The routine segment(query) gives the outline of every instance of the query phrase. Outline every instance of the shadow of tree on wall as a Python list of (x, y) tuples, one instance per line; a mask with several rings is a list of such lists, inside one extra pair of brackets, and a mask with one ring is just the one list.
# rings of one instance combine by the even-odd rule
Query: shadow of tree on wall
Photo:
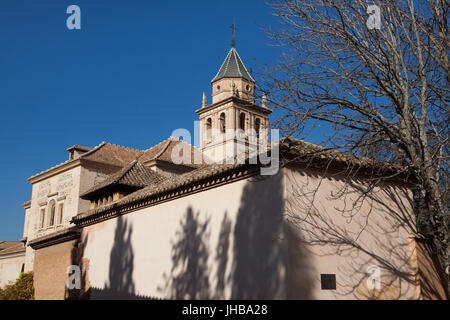
[(73, 247), (72, 254), (72, 264), (80, 266), (81, 270), (81, 290), (70, 290), (70, 294), (67, 295), (67, 299), (75, 299), (112, 300), (116, 299), (125, 300), (148, 299), (151, 297), (136, 294), (133, 277), (134, 261), (134, 255), (131, 238), (132, 234), (132, 228), (122, 216), (118, 216), (116, 227), (114, 234), (114, 242), (110, 253), (109, 272), (108, 281), (104, 288), (97, 288), (90, 285), (88, 277), (89, 271), (89, 263), (88, 259), (84, 258), (84, 249), (88, 241), (87, 235)]
[[(385, 280), (385, 286), (388, 288), (394, 285), (394, 281), (399, 283), (397, 286), (401, 286), (400, 281), (415, 286), (420, 285), (420, 294), (422, 299), (447, 299), (445, 275), (438, 260), (437, 254), (433, 242), (421, 236), (418, 230), (417, 224), (414, 224), (415, 215), (413, 216), (408, 208), (414, 201), (405, 186), (396, 190), (393, 187), (383, 183), (383, 191), (372, 192), (368, 197), (378, 209), (378, 211), (390, 220), (389, 227), (383, 227), (378, 226), (378, 230), (371, 229), (372, 235), (378, 239), (385, 239), (385, 241), (377, 241), (377, 247), (381, 249), (382, 257), (377, 253), (368, 250), (364, 250), (365, 253), (376, 261), (382, 268), (388, 272), (391, 279)], [(397, 244), (393, 243), (392, 239), (395, 239), (396, 233), (401, 228), (408, 231), (411, 240), (414, 244), (414, 250), (400, 250)], [(348, 185), (362, 193), (366, 190), (360, 186), (364, 185), (352, 182)], [(417, 266), (417, 270), (404, 270), (416, 259)], [(381, 201), (379, 195), (380, 193), (390, 200), (390, 203)], [(369, 298), (374, 298), (374, 294), (370, 294)], [(397, 260), (397, 264), (390, 263)], [(396, 298), (402, 298), (400, 295)]]
[[(282, 175), (249, 178), (243, 189), (235, 221), (227, 211), (222, 214), (220, 229), (216, 234), (212, 232), (212, 217), (188, 207), (181, 220), (172, 222), (178, 224), (178, 230), (172, 240), (171, 257), (172, 266), (163, 279), (164, 284), (157, 288), (162, 297), (176, 299), (313, 299), (313, 289), (320, 283), (308, 249), (314, 246), (326, 247), (328, 251), (321, 256), (344, 257), (346, 264), (339, 273), (347, 276), (347, 280), (337, 277), (337, 285), (341, 290), (335, 295), (352, 296), (359, 299), (401, 299), (404, 285), (416, 285), (414, 275), (406, 270), (411, 260), (411, 253), (400, 248), (398, 242), (401, 228), (415, 233), (415, 226), (411, 224), (407, 189), (398, 190), (385, 186), (379, 190), (374, 189), (368, 192), (362, 181), (333, 177), (330, 183), (344, 186), (345, 190), (341, 194), (338, 187), (322, 190), (322, 194), (317, 193), (323, 177), (305, 171), (301, 180), (291, 176), (288, 183), (293, 189), (287, 192), (287, 201), (285, 202)], [(121, 215), (117, 220), (113, 246), (110, 255), (109, 279), (105, 288), (90, 288), (91, 299), (150, 299), (136, 294), (133, 278), (133, 264), (134, 254), (131, 241), (132, 228)], [(387, 292), (371, 292), (366, 289), (366, 266), (375, 263), (391, 276), (383, 278), (383, 285)], [(383, 215), (385, 220), (381, 223), (368, 223), (375, 215)], [(360, 240), (363, 235), (368, 235), (374, 239), (370, 245)], [(74, 261), (83, 256), (83, 247), (72, 256)], [(432, 284), (426, 284), (426, 290), (435, 295)], [(361, 202), (369, 202), (369, 206), (363, 207)], [(83, 287), (89, 279), (83, 279)], [(337, 223), (341, 218), (346, 223)], [(317, 187), (314, 178), (320, 182)], [(385, 199), (392, 199), (388, 204)], [(211, 243), (217, 243), (215, 248)], [(83, 268), (83, 278), (86, 274)]]
[[(164, 276), (164, 284), (158, 291), (166, 297), (178, 299), (273, 299), (289, 298), (289, 265), (287, 240), (283, 231), (285, 227), (283, 219), (284, 202), (283, 197), (282, 174), (266, 178), (257, 177), (249, 179), (242, 192), (241, 201), (234, 226), (227, 212), (223, 214), (215, 252), (209, 245), (211, 239), (210, 218), (201, 219), (200, 212), (194, 213), (190, 206), (187, 210), (172, 245), (172, 266), (170, 274)], [(305, 278), (303, 284), (301, 297), (309, 297), (312, 286), (311, 282)], [(303, 260), (307, 259), (302, 246), (295, 246), (296, 260)]]
[(71, 265), (79, 267), (81, 272), (80, 285), (80, 289), (74, 288), (68, 288), (66, 282), (65, 287), (65, 292), (64, 299), (68, 300), (89, 299), (88, 265), (86, 259), (83, 259), (85, 245), (88, 241), (88, 237), (86, 236), (82, 239), (78, 239), (75, 241), (71, 250)]
[(163, 290), (168, 291), (169, 296), (174, 299), (204, 299), (208, 298), (209, 281), (207, 264), (208, 256), (208, 249), (207, 245), (209, 236), (208, 231), (209, 220), (200, 223), (199, 213), (195, 214), (190, 206), (180, 224), (179, 230), (176, 233), (177, 240), (172, 243), (172, 259), (173, 263), (170, 275), (166, 279), (166, 284)]
[(263, 299), (286, 298), (288, 269), (287, 252), (287, 246), (283, 244), (283, 231), (284, 225), (283, 218), (284, 206), (283, 195), (282, 176), (279, 172), (276, 176), (251, 178), (244, 188), (233, 234), (234, 241), (232, 266), (229, 281), (231, 285), (231, 299)]
[[(84, 299), (101, 300), (131, 300), (148, 299), (151, 297), (135, 294), (135, 287), (133, 278), (134, 260), (134, 253), (131, 240), (132, 232), (132, 228), (122, 216), (119, 216), (114, 234), (114, 242), (110, 253), (109, 272), (108, 280), (104, 288), (99, 288), (88, 285), (85, 295), (82, 294), (80, 298)], [(85, 277), (88, 273), (86, 269), (86, 261), (84, 261), (83, 276), (83, 282), (89, 281)], [(87, 238), (82, 241), (87, 244)]]
[(221, 223), (221, 228), (217, 245), (215, 259), (217, 263), (217, 271), (216, 275), (217, 279), (215, 294), (214, 292), (213, 297), (216, 299), (220, 299), (224, 297), (226, 282), (226, 275), (228, 259), (228, 253), (230, 246), (230, 238), (232, 223), (228, 216), (226, 211)]
[(121, 300), (136, 299), (140, 298), (135, 293), (135, 287), (133, 278), (134, 260), (134, 254), (131, 241), (132, 231), (132, 227), (123, 216), (119, 216), (114, 234), (114, 242), (110, 253), (109, 272), (109, 278), (105, 287), (101, 289), (91, 288), (91, 299), (121, 299)]
[[(414, 253), (411, 249), (411, 240), (407, 237), (418, 234), (411, 211), (412, 199), (406, 188), (378, 179), (361, 180), (353, 175), (336, 174), (326, 175), (307, 170), (297, 171), (300, 176), (289, 176), (289, 185), (293, 189), (288, 191), (286, 215), (292, 226), (302, 237), (302, 241), (309, 247), (321, 247), (321, 252), (318, 257), (339, 257), (344, 259), (339, 265), (340, 276), (337, 280), (338, 291), (334, 291), (335, 297), (343, 296), (347, 298), (366, 299), (404, 299), (408, 289), (410, 295), (415, 293), (417, 282), (417, 275), (414, 270)], [(378, 266), (381, 277), (381, 289), (371, 289), (367, 282), (369, 276), (368, 267)], [(424, 287), (431, 287), (428, 282)], [(322, 187), (325, 183), (329, 187)]]

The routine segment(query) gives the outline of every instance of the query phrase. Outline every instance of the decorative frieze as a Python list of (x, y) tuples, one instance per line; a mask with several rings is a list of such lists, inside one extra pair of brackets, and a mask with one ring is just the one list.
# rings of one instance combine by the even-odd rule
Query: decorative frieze
[(38, 238), (32, 240), (27, 243), (34, 249), (38, 249), (56, 244), (80, 238), (80, 231), (75, 227), (71, 228), (65, 229), (51, 234), (42, 236)]

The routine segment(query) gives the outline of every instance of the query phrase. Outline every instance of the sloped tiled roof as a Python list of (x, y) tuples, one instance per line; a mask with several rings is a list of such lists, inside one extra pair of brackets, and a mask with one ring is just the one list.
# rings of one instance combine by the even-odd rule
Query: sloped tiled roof
[(99, 148), (94, 152), (89, 152), (82, 155), (79, 157), (88, 160), (110, 164), (122, 167), (141, 156), (143, 152), (139, 150), (134, 149), (113, 144), (109, 143), (104, 143), (101, 148)]
[(116, 202), (97, 208), (89, 210), (74, 217), (73, 222), (108, 210), (116, 207), (136, 201), (174, 189), (178, 187), (186, 185), (198, 180), (206, 179), (210, 177), (230, 170), (243, 165), (241, 164), (229, 164), (225, 165), (219, 164), (214, 164), (210, 165), (206, 165), (192, 171), (179, 175), (174, 176), (159, 183), (150, 185), (142, 189), (128, 195)]
[[(172, 157), (172, 153), (175, 147), (180, 144), (184, 144), (180, 147), (180, 158), (182, 155), (183, 150), (189, 148), (191, 155), (191, 163), (185, 165), (194, 167), (198, 167), (204, 164), (203, 157), (202, 152), (195, 147), (183, 141), (173, 137), (171, 137), (148, 149), (139, 157), (139, 161), (143, 163), (153, 160), (161, 160), (173, 163)], [(195, 163), (194, 159), (202, 159), (202, 163)]]
[(328, 148), (291, 137), (285, 137), (280, 140), (280, 153), (285, 157), (294, 156), (294, 159), (306, 158), (312, 162), (320, 160), (332, 161), (336, 163), (340, 162), (344, 164), (362, 167), (400, 172), (405, 170), (403, 168), (389, 163), (376, 160), (365, 157), (357, 156), (350, 153)]
[[(245, 167), (251, 171), (260, 167), (261, 163), (250, 165), (251, 161), (246, 161), (242, 163), (205, 165), (189, 172), (180, 175), (174, 176), (157, 184), (153, 184), (130, 194), (118, 201), (101, 207), (89, 210), (78, 215), (73, 218), (73, 222), (77, 223), (93, 217), (101, 216), (104, 212), (108, 212), (120, 209), (146, 200), (151, 197), (166, 194), (181, 187), (187, 187), (199, 182), (213, 179), (219, 176)], [(363, 168), (375, 169), (374, 174), (396, 173), (405, 172), (405, 168), (366, 158), (362, 158), (343, 152), (327, 149), (317, 145), (293, 138), (288, 137), (282, 139), (277, 143), (280, 148), (280, 167), (285, 165), (290, 161), (285, 156), (295, 156), (294, 161), (305, 157), (312, 160), (320, 166), (323, 166), (321, 159), (337, 164), (344, 163)]]
[(80, 159), (85, 159), (93, 161), (112, 165), (122, 167), (141, 156), (143, 152), (139, 150), (134, 149), (113, 144), (105, 142), (102, 142), (101, 144), (95, 147), (91, 150), (81, 155), (76, 159), (71, 159), (57, 165), (34, 175), (27, 179), (29, 180), (55, 169), (72, 162), (74, 162)]
[(0, 244), (0, 256), (9, 254), (16, 253), (25, 252), (26, 247), (25, 249), (24, 243), (17, 241), (1, 241)]
[(18, 242), (16, 241), (0, 241), (0, 251), (5, 249), (16, 244)]
[(82, 198), (86, 198), (98, 192), (103, 189), (116, 185), (127, 186), (142, 188), (152, 184), (160, 183), (164, 178), (157, 173), (150, 169), (144, 166), (143, 164), (136, 160), (134, 160), (126, 166), (117, 172), (111, 175), (103, 181), (93, 187), (81, 195)]
[(248, 72), (239, 55), (234, 47), (232, 47), (226, 57), (223, 63), (218, 72), (214, 78), (211, 82), (213, 82), (223, 78), (242, 78), (252, 82), (256, 82), (254, 80)]

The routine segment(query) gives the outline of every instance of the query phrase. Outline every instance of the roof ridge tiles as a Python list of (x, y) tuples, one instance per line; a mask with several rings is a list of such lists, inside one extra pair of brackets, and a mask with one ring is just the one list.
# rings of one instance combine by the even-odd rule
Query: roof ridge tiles
[(137, 159), (130, 162), (130, 163), (121, 170), (121, 174), (116, 177), (113, 182), (113, 183), (117, 183), (119, 181), (128, 173), (129, 173), (136, 164), (137, 162), (138, 164), (138, 160)]
[[(93, 148), (89, 151), (85, 153), (81, 154), (79, 158), (81, 158), (88, 155), (95, 153), (97, 151), (107, 143), (105, 142), (103, 142)], [(76, 160), (75, 158), (74, 160)]]
[(148, 159), (150, 160), (153, 160), (158, 158), (160, 156), (166, 151), (168, 147), (174, 140), (173, 140), (169, 138), (169, 139), (166, 140), (166, 144), (163, 146), (162, 150), (155, 155), (152, 159)]
[(104, 142), (101, 143), (89, 151), (81, 155), (80, 156), (79, 158), (75, 159), (69, 159), (63, 162), (49, 168), (33, 175), (28, 178), (28, 180), (29, 180), (44, 173), (48, 172), (54, 169), (70, 162), (73, 162), (86, 155), (94, 153), (96, 151), (106, 143)]
[(102, 142), (103, 143), (119, 147), (135, 151), (143, 152), (146, 150), (141, 150), (134, 148), (123, 146), (121, 145), (108, 142), (104, 142), (106, 141)]
[(171, 137), (167, 138), (163, 140), (149, 148), (142, 151), (146, 152), (164, 143), (169, 139), (171, 139), (169, 138)]
[[(242, 67), (243, 66), (245, 71), (252, 81), (254, 81), (253, 77), (250, 74), (244, 64), (239, 54), (235, 48), (234, 52), (235, 50), (235, 53), (237, 56), (239, 60), (237, 61), (239, 61), (242, 63)], [(238, 67), (240, 71), (239, 63), (238, 66)]]
[(165, 144), (159, 152), (151, 158), (143, 161), (145, 163), (156, 159), (164, 153), (167, 149), (172, 141), (180, 141), (180, 139), (178, 138), (173, 136), (169, 136), (169, 138), (167, 138), (153, 146), (145, 150), (141, 156), (138, 159), (145, 156), (150, 150), (155, 149), (163, 144)]
[[(157, 177), (159, 181), (162, 177), (158, 173), (153, 171), (136, 159), (132, 161), (117, 172), (112, 174), (104, 180), (93, 186), (82, 194), (81, 193), (81, 197), (89, 196), (94, 193), (107, 187), (117, 184), (127, 184), (135, 186), (140, 186), (144, 187), (148, 185), (150, 181), (151, 177)], [(139, 172), (134, 172), (136, 170)]]
[(87, 152), (81, 154), (78, 158), (74, 159), (69, 159), (65, 161), (33, 175), (28, 178), (28, 180), (32, 179), (40, 175), (48, 172), (69, 163), (74, 162), (80, 159), (86, 158), (86, 157), (91, 155), (100, 150), (103, 146), (108, 145), (109, 145), (140, 153), (142, 154), (144, 151), (132, 148), (119, 145), (103, 141), (102, 142)]

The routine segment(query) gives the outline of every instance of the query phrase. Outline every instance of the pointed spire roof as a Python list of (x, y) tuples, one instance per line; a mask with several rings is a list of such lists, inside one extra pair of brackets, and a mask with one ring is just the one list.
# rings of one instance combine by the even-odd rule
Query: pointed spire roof
[(213, 82), (223, 78), (242, 78), (252, 82), (256, 82), (255, 81), (248, 72), (241, 59), (236, 49), (232, 47), (229, 52), (217, 74), (211, 82)]

